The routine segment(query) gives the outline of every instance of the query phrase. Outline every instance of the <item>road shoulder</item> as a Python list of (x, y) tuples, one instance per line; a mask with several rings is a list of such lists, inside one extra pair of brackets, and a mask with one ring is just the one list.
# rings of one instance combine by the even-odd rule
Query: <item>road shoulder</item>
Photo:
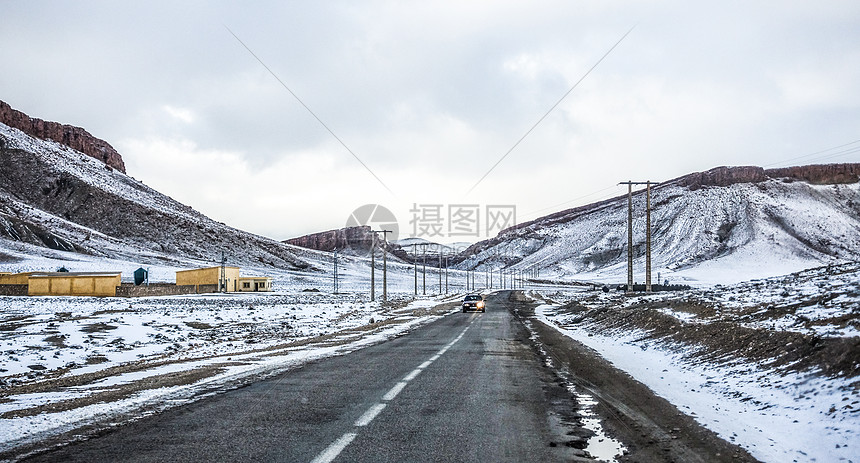
[(757, 461), (743, 449), (724, 440), (699, 424), (691, 417), (681, 412), (672, 404), (655, 394), (646, 386), (612, 365), (591, 349), (537, 320), (533, 313), (535, 305), (518, 298), (516, 293), (512, 293), (514, 315), (530, 329), (537, 349), (550, 360), (560, 378), (589, 393), (598, 400), (594, 410), (601, 418), (607, 433), (625, 444), (628, 450), (619, 460), (623, 462), (657, 461), (700, 462), (753, 462)]

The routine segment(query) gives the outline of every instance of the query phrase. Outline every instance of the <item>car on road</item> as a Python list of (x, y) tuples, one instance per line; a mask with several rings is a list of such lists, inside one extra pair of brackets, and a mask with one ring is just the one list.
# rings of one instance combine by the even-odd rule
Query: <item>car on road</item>
[(485, 312), (486, 308), (484, 298), (480, 295), (467, 295), (464, 299), (462, 305), (462, 310), (464, 313), (470, 310)]

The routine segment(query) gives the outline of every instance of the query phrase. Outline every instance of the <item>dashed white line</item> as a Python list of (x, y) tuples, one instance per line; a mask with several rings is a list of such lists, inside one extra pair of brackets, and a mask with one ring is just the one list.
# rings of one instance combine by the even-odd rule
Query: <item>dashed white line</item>
[(357, 433), (346, 433), (333, 443), (314, 459), (311, 463), (331, 463), (343, 450), (347, 446), (357, 437)]
[(382, 399), (384, 401), (390, 401), (394, 399), (403, 389), (407, 385), (407, 381), (401, 381), (385, 394)]
[(423, 370), (419, 369), (416, 369), (411, 372), (405, 377), (403, 379), (404, 383), (412, 380)]
[[(460, 335), (434, 355), (428, 360), (424, 362), (406, 376), (386, 393), (381, 400), (388, 402), (392, 400), (404, 389), (408, 382), (412, 380), (431, 364), (445, 353), (463, 337), (470, 327), (468, 325), (460, 334)], [(345, 434), (333, 443), (314, 459), (311, 463), (330, 463), (357, 437), (357, 433), (352, 432)], [(369, 408), (354, 424), (355, 427), (362, 427), (366, 426), (376, 418), (382, 410), (386, 407), (385, 403), (378, 403)]]
[(354, 424), (354, 426), (361, 427), (368, 425), (387, 405), (380, 403), (373, 406), (366, 411)]

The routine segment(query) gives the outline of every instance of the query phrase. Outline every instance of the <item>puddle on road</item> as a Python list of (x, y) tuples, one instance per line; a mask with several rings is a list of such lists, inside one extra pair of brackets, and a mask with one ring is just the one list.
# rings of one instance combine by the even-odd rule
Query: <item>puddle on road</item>
[(525, 319), (524, 324), (530, 333), (530, 340), (537, 346), (545, 366), (556, 371), (564, 381), (567, 389), (577, 400), (582, 423), (584, 428), (595, 434), (588, 439), (585, 451), (598, 461), (613, 462), (625, 453), (626, 447), (619, 441), (606, 435), (602, 427), (599, 417), (593, 409), (599, 402), (590, 394), (580, 392), (568, 379), (567, 375), (557, 369), (548, 353), (540, 341), (530, 321)]
[(572, 385), (567, 385), (568, 391), (575, 396), (577, 401), (580, 406), (580, 413), (582, 417), (583, 428), (584, 427), (595, 434), (587, 440), (587, 446), (584, 450), (597, 460), (608, 462), (612, 462), (624, 454), (625, 448), (622, 443), (606, 435), (601, 425), (600, 420), (593, 408), (599, 403), (592, 395), (578, 391), (576, 387)]

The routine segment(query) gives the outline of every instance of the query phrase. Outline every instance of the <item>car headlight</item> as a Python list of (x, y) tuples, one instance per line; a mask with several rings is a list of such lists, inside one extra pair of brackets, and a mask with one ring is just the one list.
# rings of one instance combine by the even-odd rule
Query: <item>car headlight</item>
[(479, 308), (482, 308), (484, 306), (484, 302), (483, 301), (479, 301), (477, 304), (478, 309)]

